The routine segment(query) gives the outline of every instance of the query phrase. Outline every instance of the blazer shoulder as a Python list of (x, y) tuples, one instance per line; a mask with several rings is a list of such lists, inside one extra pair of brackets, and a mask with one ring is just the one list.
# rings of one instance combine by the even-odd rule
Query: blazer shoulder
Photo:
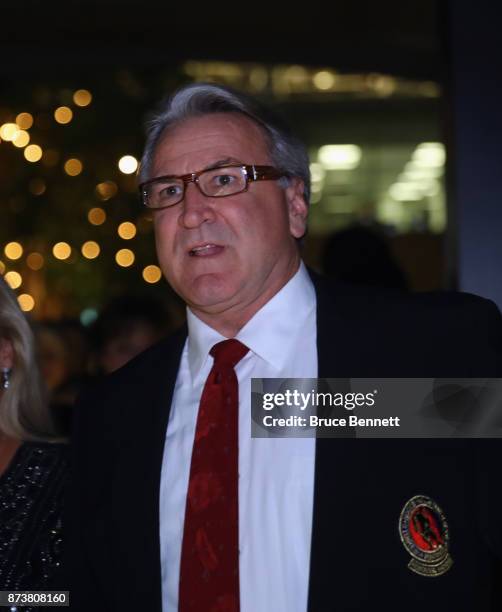
[(156, 372), (159, 367), (165, 368), (170, 365), (178, 365), (187, 335), (187, 330), (185, 325), (172, 334), (162, 339), (132, 359), (119, 369), (90, 383), (87, 387), (87, 392), (93, 394), (97, 393), (99, 394), (106, 393), (111, 388), (115, 393), (119, 387), (126, 386), (140, 379), (143, 380)]
[(155, 386), (159, 379), (164, 380), (168, 377), (175, 379), (187, 333), (185, 325), (171, 335), (163, 339), (134, 358), (118, 370), (110, 374), (91, 381), (86, 385), (77, 398), (75, 409), (76, 423), (81, 425), (83, 420), (87, 421), (92, 420), (103, 421), (109, 418), (114, 418), (112, 408), (116, 406), (118, 410), (134, 401), (139, 402), (144, 394), (145, 389)]
[[(338, 333), (331, 332), (333, 343), (344, 333), (350, 336), (351, 343), (362, 347), (375, 346), (388, 355), (394, 353), (409, 357), (413, 355), (414, 363), (405, 371), (416, 372), (455, 372), (458, 377), (502, 376), (502, 317), (496, 305), (491, 301), (469, 293), (453, 292), (409, 293), (370, 287), (342, 285), (314, 277), (318, 300), (318, 315), (319, 327), (326, 335), (333, 329)], [(417, 367), (419, 362), (427, 365), (427, 369)]]
[(448, 327), (452, 324), (464, 324), (469, 321), (472, 328), (473, 322), (481, 327), (502, 330), (502, 318), (499, 310), (493, 301), (470, 293), (451, 291), (440, 291), (420, 293), (411, 293), (399, 290), (368, 286), (337, 283), (327, 278), (311, 272), (320, 307), (335, 309), (342, 314), (354, 318), (358, 316), (367, 320), (380, 321), (391, 318), (394, 323), (401, 321), (408, 323), (415, 319), (427, 321), (432, 325), (439, 325)]
[(410, 296), (415, 312), (425, 320), (433, 329), (446, 334), (456, 333), (465, 339), (481, 341), (487, 340), (491, 344), (497, 345), (502, 352), (502, 316), (497, 306), (493, 301), (473, 294), (461, 292), (435, 292), (431, 293), (417, 294)]

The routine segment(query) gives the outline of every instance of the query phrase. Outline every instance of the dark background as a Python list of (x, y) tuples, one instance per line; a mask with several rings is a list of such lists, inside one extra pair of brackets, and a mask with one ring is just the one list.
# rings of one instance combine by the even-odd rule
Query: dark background
[[(368, 142), (378, 142), (383, 135), (397, 144), (404, 131), (418, 141), (438, 139), (446, 144), (448, 159), (445, 182), (448, 217), (446, 229), (439, 236), (420, 231), (392, 237), (392, 249), (409, 276), (412, 290), (461, 288), (502, 301), (499, 267), (501, 258), (501, 202), (499, 141), (501, 121), (499, 115), (500, 56), (494, 6), (486, 2), (397, 1), (290, 5), (259, 3), (196, 6), (134, 1), (88, 1), (51, 2), (22, 2), (1, 8), (0, 110), (7, 116), (11, 108), (21, 109), (31, 100), (55, 106), (74, 88), (85, 87), (91, 90), (99, 112), (80, 120), (69, 136), (50, 134), (70, 154), (92, 157), (93, 175), (73, 183), (55, 182), (52, 197), (33, 201), (19, 195), (21, 185), (30, 178), (10, 152), (0, 159), (1, 216), (0, 240), (54, 241), (64, 239), (63, 232), (71, 226), (75, 240), (85, 240), (85, 223), (73, 214), (77, 206), (89, 207), (89, 183), (110, 177), (119, 151), (141, 153), (143, 134), (141, 125), (149, 109), (165, 94), (188, 79), (181, 68), (188, 60), (261, 63), (266, 66), (282, 64), (333, 68), (342, 73), (380, 73), (414, 81), (430, 81), (441, 86), (439, 100), (388, 100), (385, 105), (376, 100), (298, 98), (294, 101), (271, 99), (308, 142), (329, 132), (330, 122), (337, 122), (338, 133), (366, 135)], [(45, 305), (37, 304), (33, 315), (53, 317), (78, 314), (85, 307), (99, 308), (106, 297), (136, 286), (130, 269), (119, 269), (102, 257), (98, 269), (79, 259), (71, 269), (63, 264), (48, 266), (43, 276)], [(108, 206), (109, 220), (139, 219), (132, 177), (120, 177), (123, 200)], [(311, 231), (305, 257), (317, 268), (324, 237)], [(137, 249), (138, 262), (154, 263), (155, 256), (149, 228)], [(111, 255), (118, 245), (102, 230), (103, 254)], [(167, 291), (163, 283), (146, 289)]]

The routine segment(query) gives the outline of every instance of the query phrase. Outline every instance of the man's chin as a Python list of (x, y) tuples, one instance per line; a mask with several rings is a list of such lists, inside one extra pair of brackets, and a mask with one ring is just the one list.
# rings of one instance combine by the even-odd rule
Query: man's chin
[(189, 294), (182, 296), (190, 307), (194, 310), (198, 310), (210, 313), (215, 313), (225, 311), (236, 292), (236, 287), (229, 282), (228, 275), (211, 273), (198, 276), (191, 285)]

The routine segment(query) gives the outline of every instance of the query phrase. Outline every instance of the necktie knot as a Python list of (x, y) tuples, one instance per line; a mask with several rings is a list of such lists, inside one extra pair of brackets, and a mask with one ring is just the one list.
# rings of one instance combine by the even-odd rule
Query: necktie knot
[(249, 348), (236, 339), (227, 339), (229, 340), (222, 341), (214, 345), (210, 351), (210, 355), (215, 359), (214, 367), (224, 366), (234, 368), (237, 363), (244, 357), (249, 350)]

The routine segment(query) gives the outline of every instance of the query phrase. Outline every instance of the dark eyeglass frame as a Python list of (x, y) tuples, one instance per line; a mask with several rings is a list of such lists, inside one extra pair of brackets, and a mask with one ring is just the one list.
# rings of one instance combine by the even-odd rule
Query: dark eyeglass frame
[[(192, 182), (195, 183), (200, 192), (207, 197), (222, 198), (232, 196), (247, 191), (250, 182), (265, 180), (276, 180), (288, 175), (272, 166), (261, 165), (229, 164), (222, 166), (218, 166), (214, 168), (208, 168), (196, 172), (183, 175), (165, 175), (156, 177), (142, 183), (138, 187), (143, 205), (152, 210), (159, 210), (172, 207), (178, 204), (184, 199), (188, 183)], [(244, 172), (246, 181), (244, 188), (239, 191), (230, 194), (218, 195), (209, 195), (204, 192), (199, 182), (199, 176), (205, 173), (226, 168), (241, 168)], [(169, 179), (174, 179), (183, 181), (183, 191), (179, 200), (169, 205), (156, 207), (147, 205), (148, 195), (145, 187), (154, 183), (164, 181)]]

